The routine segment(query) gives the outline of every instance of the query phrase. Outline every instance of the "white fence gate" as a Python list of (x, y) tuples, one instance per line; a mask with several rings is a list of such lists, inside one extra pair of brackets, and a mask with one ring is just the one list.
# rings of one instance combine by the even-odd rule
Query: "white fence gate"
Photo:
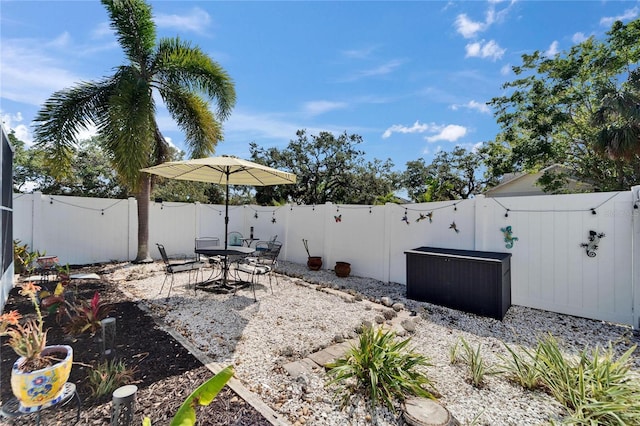
[[(275, 207), (233, 206), (229, 208), (229, 230), (239, 231), (248, 237), (252, 226), (256, 237), (266, 240), (275, 236), (284, 243), (281, 259), (305, 264), (307, 256), (301, 240), (308, 239), (310, 254), (323, 257), (324, 268), (331, 269), (337, 260), (351, 262), (353, 275), (369, 277), (385, 282), (406, 283), (406, 260), (403, 251), (424, 246), (511, 253), (512, 303), (562, 313), (639, 326), (640, 298), (640, 213), (639, 186), (625, 192), (497, 198), (478, 197), (474, 199), (420, 204), (374, 206), (325, 204), (314, 206), (291, 205)], [(52, 196), (37, 194), (14, 194), (14, 236), (34, 249), (57, 255), (63, 263), (84, 264), (133, 259), (137, 251), (137, 212), (135, 199), (121, 200)], [(224, 237), (224, 206), (187, 203), (152, 203), (150, 209), (150, 250), (153, 257), (159, 258), (154, 242), (164, 243), (170, 255), (193, 253), (194, 238), (204, 236)], [(589, 257), (581, 245), (588, 242), (590, 231), (604, 234), (594, 257)], [(510, 226), (516, 240), (512, 248), (505, 247), (503, 228)]]

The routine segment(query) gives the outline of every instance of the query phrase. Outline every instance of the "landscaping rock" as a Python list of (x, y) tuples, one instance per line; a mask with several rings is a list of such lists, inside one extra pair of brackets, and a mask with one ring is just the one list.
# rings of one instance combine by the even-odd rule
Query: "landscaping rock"
[(404, 309), (404, 304), (397, 302), (393, 304), (392, 307), (396, 313)]

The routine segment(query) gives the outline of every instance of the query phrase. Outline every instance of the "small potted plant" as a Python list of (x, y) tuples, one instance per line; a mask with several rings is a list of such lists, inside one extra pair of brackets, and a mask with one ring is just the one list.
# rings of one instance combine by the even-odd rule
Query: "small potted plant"
[(322, 266), (322, 257), (320, 256), (311, 256), (309, 251), (308, 244), (308, 240), (302, 238), (303, 244), (308, 255), (308, 259), (307, 264), (308, 268), (315, 271), (319, 270)]
[(35, 309), (36, 317), (27, 318), (22, 324), (20, 320), (24, 318), (16, 310), (0, 315), (0, 336), (9, 336), (7, 344), (14, 350), (19, 357), (12, 367), (11, 381), (12, 391), (20, 403), (19, 410), (23, 412), (31, 412), (48, 403), (52, 403), (63, 397), (64, 385), (68, 379), (71, 369), (73, 357), (72, 347), (65, 345), (46, 346), (47, 331), (43, 327), (43, 319), (37, 297), (40, 288), (29, 281), (21, 286), (20, 294), (29, 298)]

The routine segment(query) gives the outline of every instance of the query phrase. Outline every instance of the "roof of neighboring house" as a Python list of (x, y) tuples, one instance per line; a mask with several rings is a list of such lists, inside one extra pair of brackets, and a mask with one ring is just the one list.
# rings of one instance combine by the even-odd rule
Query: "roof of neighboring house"
[[(566, 172), (569, 170), (564, 166), (559, 164), (555, 164), (542, 169), (537, 172), (533, 173), (522, 172), (510, 173), (504, 175), (499, 184), (485, 191), (483, 195), (490, 196), (509, 196), (532, 195), (548, 195), (536, 183), (541, 176), (546, 172)], [(569, 187), (573, 189), (584, 189), (590, 187), (587, 183), (582, 182), (577, 179), (569, 177), (570, 182)]]

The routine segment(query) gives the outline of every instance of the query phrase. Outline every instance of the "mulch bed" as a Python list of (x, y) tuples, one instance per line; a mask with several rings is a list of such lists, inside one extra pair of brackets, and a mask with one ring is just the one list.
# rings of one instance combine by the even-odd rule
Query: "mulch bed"
[[(76, 300), (91, 300), (95, 291), (99, 292), (102, 300), (111, 304), (114, 308), (110, 315), (116, 318), (116, 357), (135, 370), (134, 383), (138, 388), (133, 425), (141, 425), (143, 417), (149, 417), (154, 425), (167, 425), (185, 398), (201, 384), (214, 374), (168, 334), (156, 326), (152, 318), (106, 279), (95, 280), (73, 280), (71, 287), (77, 287)], [(108, 425), (111, 418), (111, 394), (98, 398), (94, 398), (87, 378), (90, 367), (100, 362), (100, 346), (95, 337), (87, 334), (71, 337), (65, 334), (53, 315), (48, 315), (45, 320), (46, 326), (50, 328), (47, 341), (51, 344), (66, 344), (72, 346), (74, 351), (74, 362), (69, 381), (76, 384), (82, 403), (80, 425)], [(270, 425), (263, 416), (228, 387), (225, 387), (210, 406), (198, 408), (198, 425)], [(6, 338), (2, 338), (0, 374), (0, 401), (5, 402), (13, 398), (10, 385), (10, 370), (17, 357), (11, 348), (5, 345)], [(42, 411), (42, 425), (73, 425), (76, 417), (75, 403), (59, 409), (53, 408)], [(34, 310), (28, 298), (18, 295), (18, 289), (12, 289), (4, 311), (15, 309), (24, 314)], [(35, 425), (35, 414), (4, 420), (10, 425)], [(100, 267), (71, 271), (86, 273), (100, 271)]]

